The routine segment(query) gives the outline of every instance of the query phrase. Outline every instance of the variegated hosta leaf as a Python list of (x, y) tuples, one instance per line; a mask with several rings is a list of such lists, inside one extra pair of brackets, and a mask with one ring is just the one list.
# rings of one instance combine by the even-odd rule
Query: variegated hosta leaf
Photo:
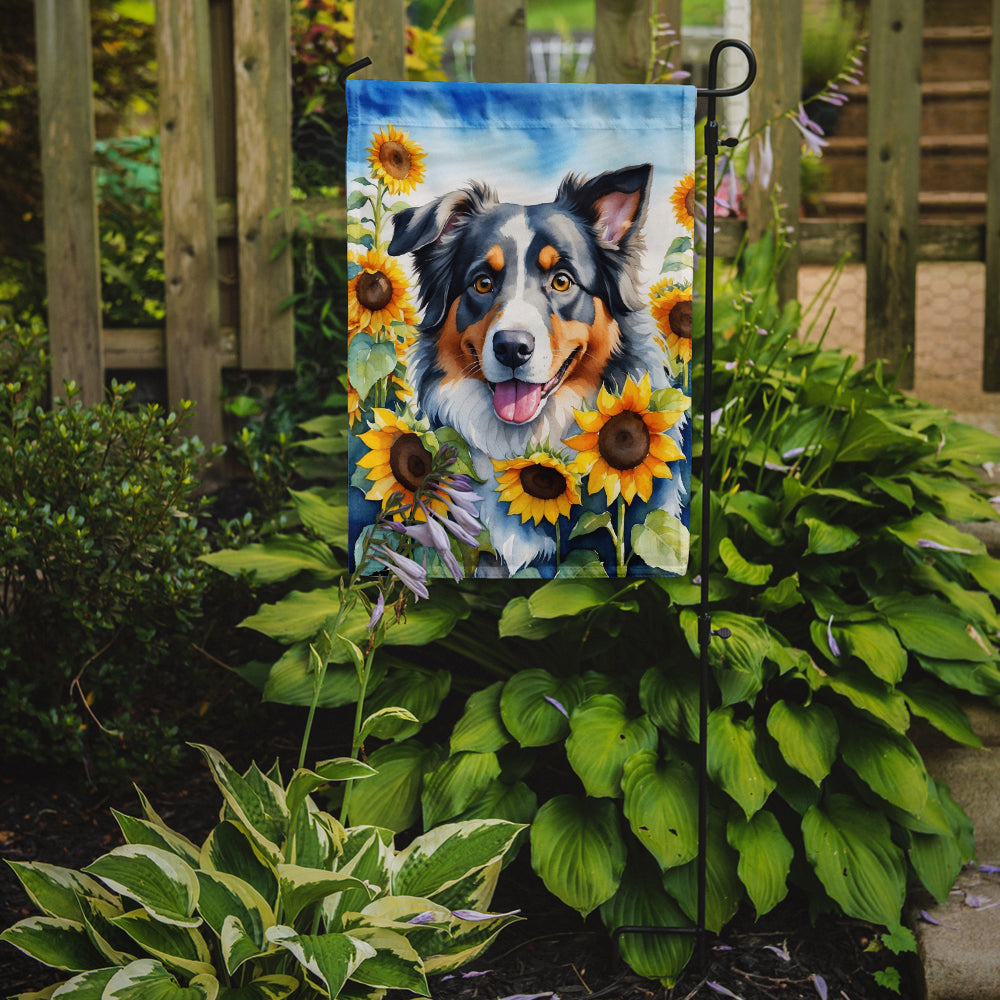
[(324, 899), (322, 905), (324, 923), (327, 930), (345, 929), (342, 925), (343, 913), (361, 911), (371, 901), (371, 891), (382, 892), (387, 890), (390, 879), (391, 858), (393, 853), (391, 832), (372, 827), (352, 827), (347, 832), (337, 869), (341, 874), (350, 875), (360, 880), (367, 887), (345, 890)]
[(647, 715), (631, 720), (626, 714), (624, 701), (614, 695), (592, 695), (572, 712), (570, 723), (571, 734), (566, 742), (566, 754), (571, 767), (581, 780), (588, 796), (618, 798), (622, 795), (621, 787), (623, 767), (627, 759), (639, 750), (654, 750), (658, 741), (658, 731)]
[(350, 932), (351, 937), (369, 944), (375, 951), (375, 955), (363, 961), (350, 978), (367, 986), (407, 990), (421, 996), (430, 996), (421, 957), (403, 934), (382, 927), (360, 926)]
[(194, 929), (160, 922), (150, 916), (145, 910), (138, 909), (114, 918), (112, 922), (148, 953), (159, 959), (168, 967), (179, 969), (190, 975), (208, 974), (213, 972), (210, 952), (202, 935)]
[(806, 856), (830, 897), (834, 899), (848, 916), (883, 925), (892, 925), (899, 922), (905, 891), (905, 866), (901, 849), (893, 843), (889, 824), (883, 814), (865, 806), (847, 794), (831, 794), (821, 803), (810, 808), (803, 819), (802, 827)]
[(143, 844), (127, 844), (114, 849), (83, 870), (97, 876), (112, 890), (138, 902), (151, 916), (164, 923), (185, 927), (196, 927), (202, 921), (195, 913), (199, 891), (198, 880), (192, 867), (172, 852)]
[(251, 885), (273, 908), (277, 905), (278, 891), (277, 875), (273, 866), (250, 836), (243, 825), (232, 821), (224, 821), (215, 827), (202, 846), (200, 864), (201, 870), (222, 872), (234, 876)]
[(185, 987), (180, 986), (174, 976), (158, 962), (150, 959), (141, 959), (116, 972), (105, 988), (101, 1000), (216, 1000), (219, 993), (219, 984), (213, 975), (197, 976)]
[(489, 752), (461, 752), (450, 756), (434, 771), (426, 775), (421, 798), (424, 826), (433, 827), (444, 821), (453, 819), (478, 799), (500, 774), (501, 769), (495, 753)]
[(277, 863), (281, 854), (279, 846), (286, 834), (289, 817), (283, 789), (258, 771), (251, 769), (247, 776), (242, 776), (231, 767), (222, 755), (211, 747), (195, 744), (208, 761), (214, 779), (228, 807), (234, 815), (246, 828), (267, 858), (273, 863)]
[(10, 1000), (26, 1000), (30, 997), (34, 998), (51, 997), (57, 1000), (101, 1000), (106, 986), (119, 970), (119, 966), (92, 970), (73, 977), (60, 985), (50, 993), (51, 987), (43, 993), (21, 994)]
[(431, 955), (424, 957), (424, 969), (427, 974), (438, 974), (451, 971), (466, 965), (484, 952), (503, 928), (523, 918), (515, 912), (500, 914), (480, 914), (474, 919), (464, 919), (461, 915), (469, 911), (458, 910), (452, 912), (455, 918), (450, 934), (445, 937)]
[(529, 669), (518, 672), (505, 683), (500, 700), (501, 715), (504, 726), (523, 747), (548, 745), (564, 738), (569, 730), (569, 716), (585, 695), (582, 680), (578, 677), (561, 679), (542, 669)]
[(79, 900), (80, 896), (89, 896), (113, 903), (117, 900), (96, 879), (75, 870), (38, 862), (8, 861), (9, 865), (36, 907), (46, 915), (79, 921), (83, 916)]
[(698, 852), (697, 781), (690, 765), (678, 760), (661, 761), (653, 750), (646, 750), (633, 755), (625, 763), (622, 784), (624, 795), (623, 811), (636, 837), (657, 861), (662, 870), (688, 863)]
[(157, 847), (175, 854), (193, 867), (197, 866), (200, 852), (198, 847), (187, 838), (164, 826), (150, 821), (129, 816), (113, 809), (111, 810), (127, 842), (131, 844), (141, 844)]
[(500, 873), (507, 856), (475, 871), (435, 894), (435, 901), (452, 910), (467, 908), (483, 911), (489, 910), (497, 885)]
[[(726, 841), (725, 822), (721, 814), (711, 811), (707, 823), (705, 926), (714, 933), (718, 933), (733, 916), (744, 896), (744, 890), (737, 874), (737, 857)], [(677, 902), (692, 921), (697, 919), (698, 901), (697, 859), (682, 866), (672, 868), (662, 874), (663, 887)]]
[(729, 822), (727, 830), (728, 843), (740, 853), (737, 872), (759, 917), (768, 912), (788, 894), (787, 879), (794, 854), (794, 849), (783, 833), (775, 815), (762, 809), (748, 820), (743, 817), (736, 817)]
[(452, 754), (462, 751), (495, 752), (510, 742), (511, 738), (503, 724), (500, 708), (500, 696), (504, 685), (502, 681), (498, 681), (468, 697), (462, 716), (455, 725), (451, 736), (450, 749)]
[[(638, 856), (630, 859), (617, 892), (599, 908), (602, 920), (609, 933), (620, 927), (688, 927), (692, 924), (675, 901), (663, 889), (654, 863)], [(694, 936), (690, 934), (626, 934), (619, 937), (620, 955), (637, 974), (658, 981), (671, 987), (690, 959), (694, 945)]]
[(767, 716), (767, 730), (778, 744), (783, 758), (792, 767), (809, 778), (818, 786), (830, 772), (835, 758), (839, 737), (839, 731), (833, 712), (826, 706), (818, 702), (802, 705), (777, 699)]
[(0, 941), (5, 941), (42, 963), (51, 967), (74, 972), (105, 966), (105, 960), (95, 949), (82, 923), (64, 918), (41, 916), (33, 916), (20, 921), (0, 933)]
[(372, 777), (377, 773), (373, 767), (353, 758), (338, 758), (318, 763), (313, 770), (303, 768), (296, 770), (289, 782), (285, 795), (286, 806), (289, 814), (294, 815), (307, 797), (318, 789), (331, 782)]
[(336, 867), (336, 860), (341, 850), (345, 834), (344, 829), (337, 819), (315, 807), (311, 799), (307, 799), (303, 807), (296, 811), (293, 818), (289, 839), (285, 846), (286, 861), (309, 868), (330, 869)]
[[(240, 934), (235, 934), (235, 929), (230, 929), (229, 940), (249, 938), (256, 954), (266, 950), (264, 931), (275, 923), (275, 915), (270, 905), (250, 884), (226, 873), (198, 871), (200, 894), (198, 908), (207, 923), (221, 940), (227, 920), (238, 920)], [(227, 971), (231, 974), (247, 958), (246, 949), (241, 942), (239, 949), (239, 961), (230, 965), (230, 957), (234, 955), (232, 947), (226, 950)]]
[(319, 935), (298, 935), (290, 926), (276, 925), (266, 932), (269, 941), (289, 951), (312, 980), (319, 983), (332, 996), (337, 996), (347, 980), (364, 960), (375, 957), (375, 949), (365, 942), (342, 933), (331, 933)]
[(585, 916), (615, 893), (625, 867), (626, 849), (620, 830), (617, 806), (609, 800), (562, 795), (550, 799), (541, 806), (532, 825), (530, 834), (532, 866), (552, 893)]
[(708, 720), (707, 768), (710, 778), (735, 800), (749, 817), (759, 810), (777, 784), (761, 767), (756, 757), (756, 735), (753, 718), (742, 721), (734, 720), (732, 707), (713, 709)]
[(433, 898), (465, 877), (500, 860), (510, 848), (522, 826), (501, 820), (482, 820), (446, 824), (419, 836), (394, 858), (391, 884), (393, 893)]
[(369, 893), (369, 899), (376, 894), (358, 878), (335, 871), (325, 871), (293, 865), (279, 864), (277, 868), (279, 879), (282, 909), (285, 919), (293, 921), (305, 907), (318, 902), (333, 894), (349, 889), (360, 889)]
[(140, 957), (140, 951), (132, 940), (112, 922), (124, 912), (120, 902), (110, 903), (103, 899), (87, 896), (81, 898), (84, 921), (93, 944), (105, 957), (105, 964), (123, 966)]
[(223, 987), (218, 996), (217, 1000), (284, 1000), (292, 995), (300, 986), (300, 981), (292, 976), (277, 974), (260, 977), (247, 984), (237, 987)]

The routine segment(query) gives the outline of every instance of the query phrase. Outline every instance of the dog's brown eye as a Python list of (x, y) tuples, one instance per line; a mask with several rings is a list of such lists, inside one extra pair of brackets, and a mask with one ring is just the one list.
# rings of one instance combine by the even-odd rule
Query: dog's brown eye
[(566, 292), (572, 285), (572, 278), (565, 272), (558, 272), (553, 277), (551, 283), (552, 289), (557, 292)]
[(476, 278), (473, 284), (475, 291), (481, 294), (487, 294), (493, 290), (493, 279), (486, 275), (481, 275)]

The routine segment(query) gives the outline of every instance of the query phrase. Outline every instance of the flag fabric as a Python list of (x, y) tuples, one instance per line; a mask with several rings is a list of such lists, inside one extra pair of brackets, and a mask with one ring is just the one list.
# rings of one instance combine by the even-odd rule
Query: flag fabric
[[(471, 476), (483, 525), (477, 552), (463, 554), (468, 568), (480, 576), (526, 577), (678, 575), (686, 572), (689, 544), (695, 89), (681, 86), (415, 83), (348, 80), (347, 229), (350, 529), (353, 552), (390, 505), (411, 497), (444, 448), (458, 472)], [(445, 573), (438, 551), (422, 552), (429, 576)]]

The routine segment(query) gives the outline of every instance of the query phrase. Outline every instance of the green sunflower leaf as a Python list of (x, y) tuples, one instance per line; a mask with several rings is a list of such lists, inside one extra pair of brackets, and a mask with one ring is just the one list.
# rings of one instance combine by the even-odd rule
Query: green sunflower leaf
[(664, 510), (656, 509), (648, 514), (643, 523), (634, 525), (630, 537), (631, 550), (648, 565), (667, 573), (682, 575), (687, 569), (690, 540), (690, 533), (680, 520)]
[(391, 341), (376, 341), (366, 331), (360, 331), (354, 335), (348, 347), (348, 368), (350, 383), (357, 390), (362, 403), (375, 384), (391, 375), (395, 369), (397, 362), (396, 346)]

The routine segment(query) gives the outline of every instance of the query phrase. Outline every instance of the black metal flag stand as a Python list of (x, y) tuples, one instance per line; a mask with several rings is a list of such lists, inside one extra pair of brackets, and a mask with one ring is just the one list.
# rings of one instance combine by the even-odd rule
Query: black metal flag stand
[[(712, 630), (709, 606), (710, 540), (711, 507), (710, 502), (711, 428), (714, 260), (716, 160), (721, 146), (736, 146), (737, 138), (720, 139), (716, 111), (717, 98), (736, 96), (748, 90), (756, 76), (756, 58), (750, 46), (741, 40), (723, 39), (714, 46), (709, 59), (708, 88), (698, 88), (697, 95), (707, 99), (707, 119), (704, 128), (704, 141), (707, 170), (705, 224), (705, 276), (702, 479), (702, 504), (699, 625), (698, 636), (700, 653), (698, 850), (697, 865), (697, 919), (694, 927), (669, 927), (638, 925), (621, 926), (614, 931), (613, 940), (617, 943), (623, 934), (693, 934), (697, 936), (698, 962), (703, 970), (706, 965), (705, 947), (706, 927), (708, 779), (707, 770), (707, 724), (710, 680), (709, 649), (712, 637), (727, 638), (728, 629)], [(748, 66), (747, 76), (737, 87), (717, 88), (718, 64), (722, 51), (734, 47), (744, 53)], [(343, 88), (347, 77), (371, 64), (371, 58), (365, 57), (339, 71), (338, 81)]]

